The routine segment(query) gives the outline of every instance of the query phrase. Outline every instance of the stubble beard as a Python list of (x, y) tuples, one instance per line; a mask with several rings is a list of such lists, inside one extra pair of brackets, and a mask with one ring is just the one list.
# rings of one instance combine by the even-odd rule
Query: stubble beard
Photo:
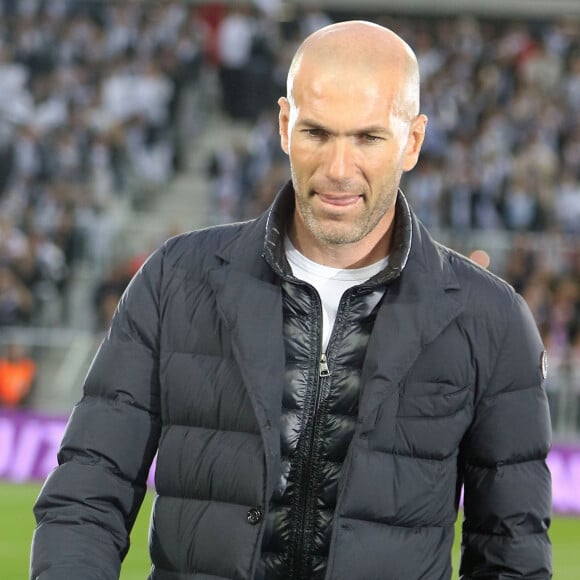
[(331, 222), (331, 218), (327, 218), (323, 221), (315, 215), (312, 202), (313, 193), (304, 194), (300, 192), (297, 180), (293, 174), (292, 178), (298, 207), (306, 228), (318, 242), (328, 246), (352, 244), (361, 241), (375, 229), (384, 216), (394, 205), (399, 187), (400, 176), (395, 176), (384, 185), (375, 205), (368, 206), (368, 197), (363, 196), (362, 203), (365, 204), (363, 211), (355, 218), (354, 222), (338, 220)]

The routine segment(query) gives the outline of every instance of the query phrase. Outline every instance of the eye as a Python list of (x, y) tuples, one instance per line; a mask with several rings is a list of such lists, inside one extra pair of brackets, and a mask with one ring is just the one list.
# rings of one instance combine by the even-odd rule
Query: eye
[(376, 135), (368, 134), (365, 133), (360, 136), (361, 140), (365, 142), (372, 143), (374, 143), (379, 142), (383, 140), (383, 138)]
[(326, 137), (327, 133), (323, 130), (319, 128), (308, 128), (310, 129), (305, 129), (303, 132), (309, 137), (313, 138), (314, 139), (322, 139)]

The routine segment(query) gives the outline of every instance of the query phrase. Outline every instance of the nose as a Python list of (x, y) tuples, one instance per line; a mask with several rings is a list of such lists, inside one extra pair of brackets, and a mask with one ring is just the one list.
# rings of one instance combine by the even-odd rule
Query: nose
[(338, 138), (329, 143), (327, 162), (327, 177), (335, 181), (347, 179), (353, 177), (355, 170), (355, 154), (352, 144), (346, 139)]

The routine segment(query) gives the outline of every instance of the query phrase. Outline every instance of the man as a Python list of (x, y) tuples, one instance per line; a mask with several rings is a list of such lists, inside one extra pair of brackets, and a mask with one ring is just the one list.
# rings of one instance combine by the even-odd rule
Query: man
[(26, 348), (22, 345), (16, 342), (7, 344), (4, 354), (0, 356), (0, 407), (18, 407), (24, 405), (27, 401), (32, 391), (37, 370), (36, 363), (28, 354)]
[(127, 290), (87, 378), (83, 398), (73, 411), (59, 456), (60, 466), (49, 478), (35, 507), (38, 523), (32, 553), (32, 577), (40, 580), (116, 578), (145, 488), (146, 474), (157, 450), (156, 497), (150, 532), (151, 579), (442, 579), (451, 577), (450, 552), (461, 490), (465, 486), (462, 578), (550, 578), (550, 477), (545, 462), (551, 435), (543, 378), (543, 348), (531, 316), (523, 301), (506, 283), (432, 240), (413, 214), (398, 187), (401, 175), (417, 163), (427, 121), (419, 112), (419, 71), (413, 51), (393, 32), (370, 23), (356, 21), (331, 25), (311, 35), (300, 47), (290, 67), (287, 97), (279, 99), (281, 145), (290, 158), (292, 181), (280, 193), (269, 212), (253, 221), (197, 231), (171, 239), (147, 261)]

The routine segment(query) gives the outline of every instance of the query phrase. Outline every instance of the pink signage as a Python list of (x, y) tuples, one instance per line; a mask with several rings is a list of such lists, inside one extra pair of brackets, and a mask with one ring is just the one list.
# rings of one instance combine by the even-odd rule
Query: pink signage
[(548, 465), (552, 476), (553, 492), (553, 508), (555, 513), (569, 513), (580, 514), (580, 447), (554, 446), (548, 457)]
[(66, 418), (46, 416), (29, 412), (17, 412), (0, 410), (0, 478), (16, 482), (22, 482), (32, 480), (43, 480), (56, 465), (56, 456), (66, 425)]
[[(15, 411), (0, 409), (0, 480), (8, 480), (15, 483), (36, 480), (43, 481), (57, 465), (57, 454), (67, 423), (67, 417), (46, 415), (33, 412)], [(153, 487), (154, 481), (154, 465), (149, 475), (148, 484)]]
[[(16, 482), (35, 480), (43, 481), (56, 465), (56, 456), (66, 425), (67, 418), (43, 415), (38, 413), (0, 410), (0, 479)], [(552, 475), (553, 487), (553, 508), (556, 513), (580, 514), (580, 447), (555, 445), (548, 458), (548, 464)], [(154, 465), (148, 480), (149, 485), (153, 486)]]

